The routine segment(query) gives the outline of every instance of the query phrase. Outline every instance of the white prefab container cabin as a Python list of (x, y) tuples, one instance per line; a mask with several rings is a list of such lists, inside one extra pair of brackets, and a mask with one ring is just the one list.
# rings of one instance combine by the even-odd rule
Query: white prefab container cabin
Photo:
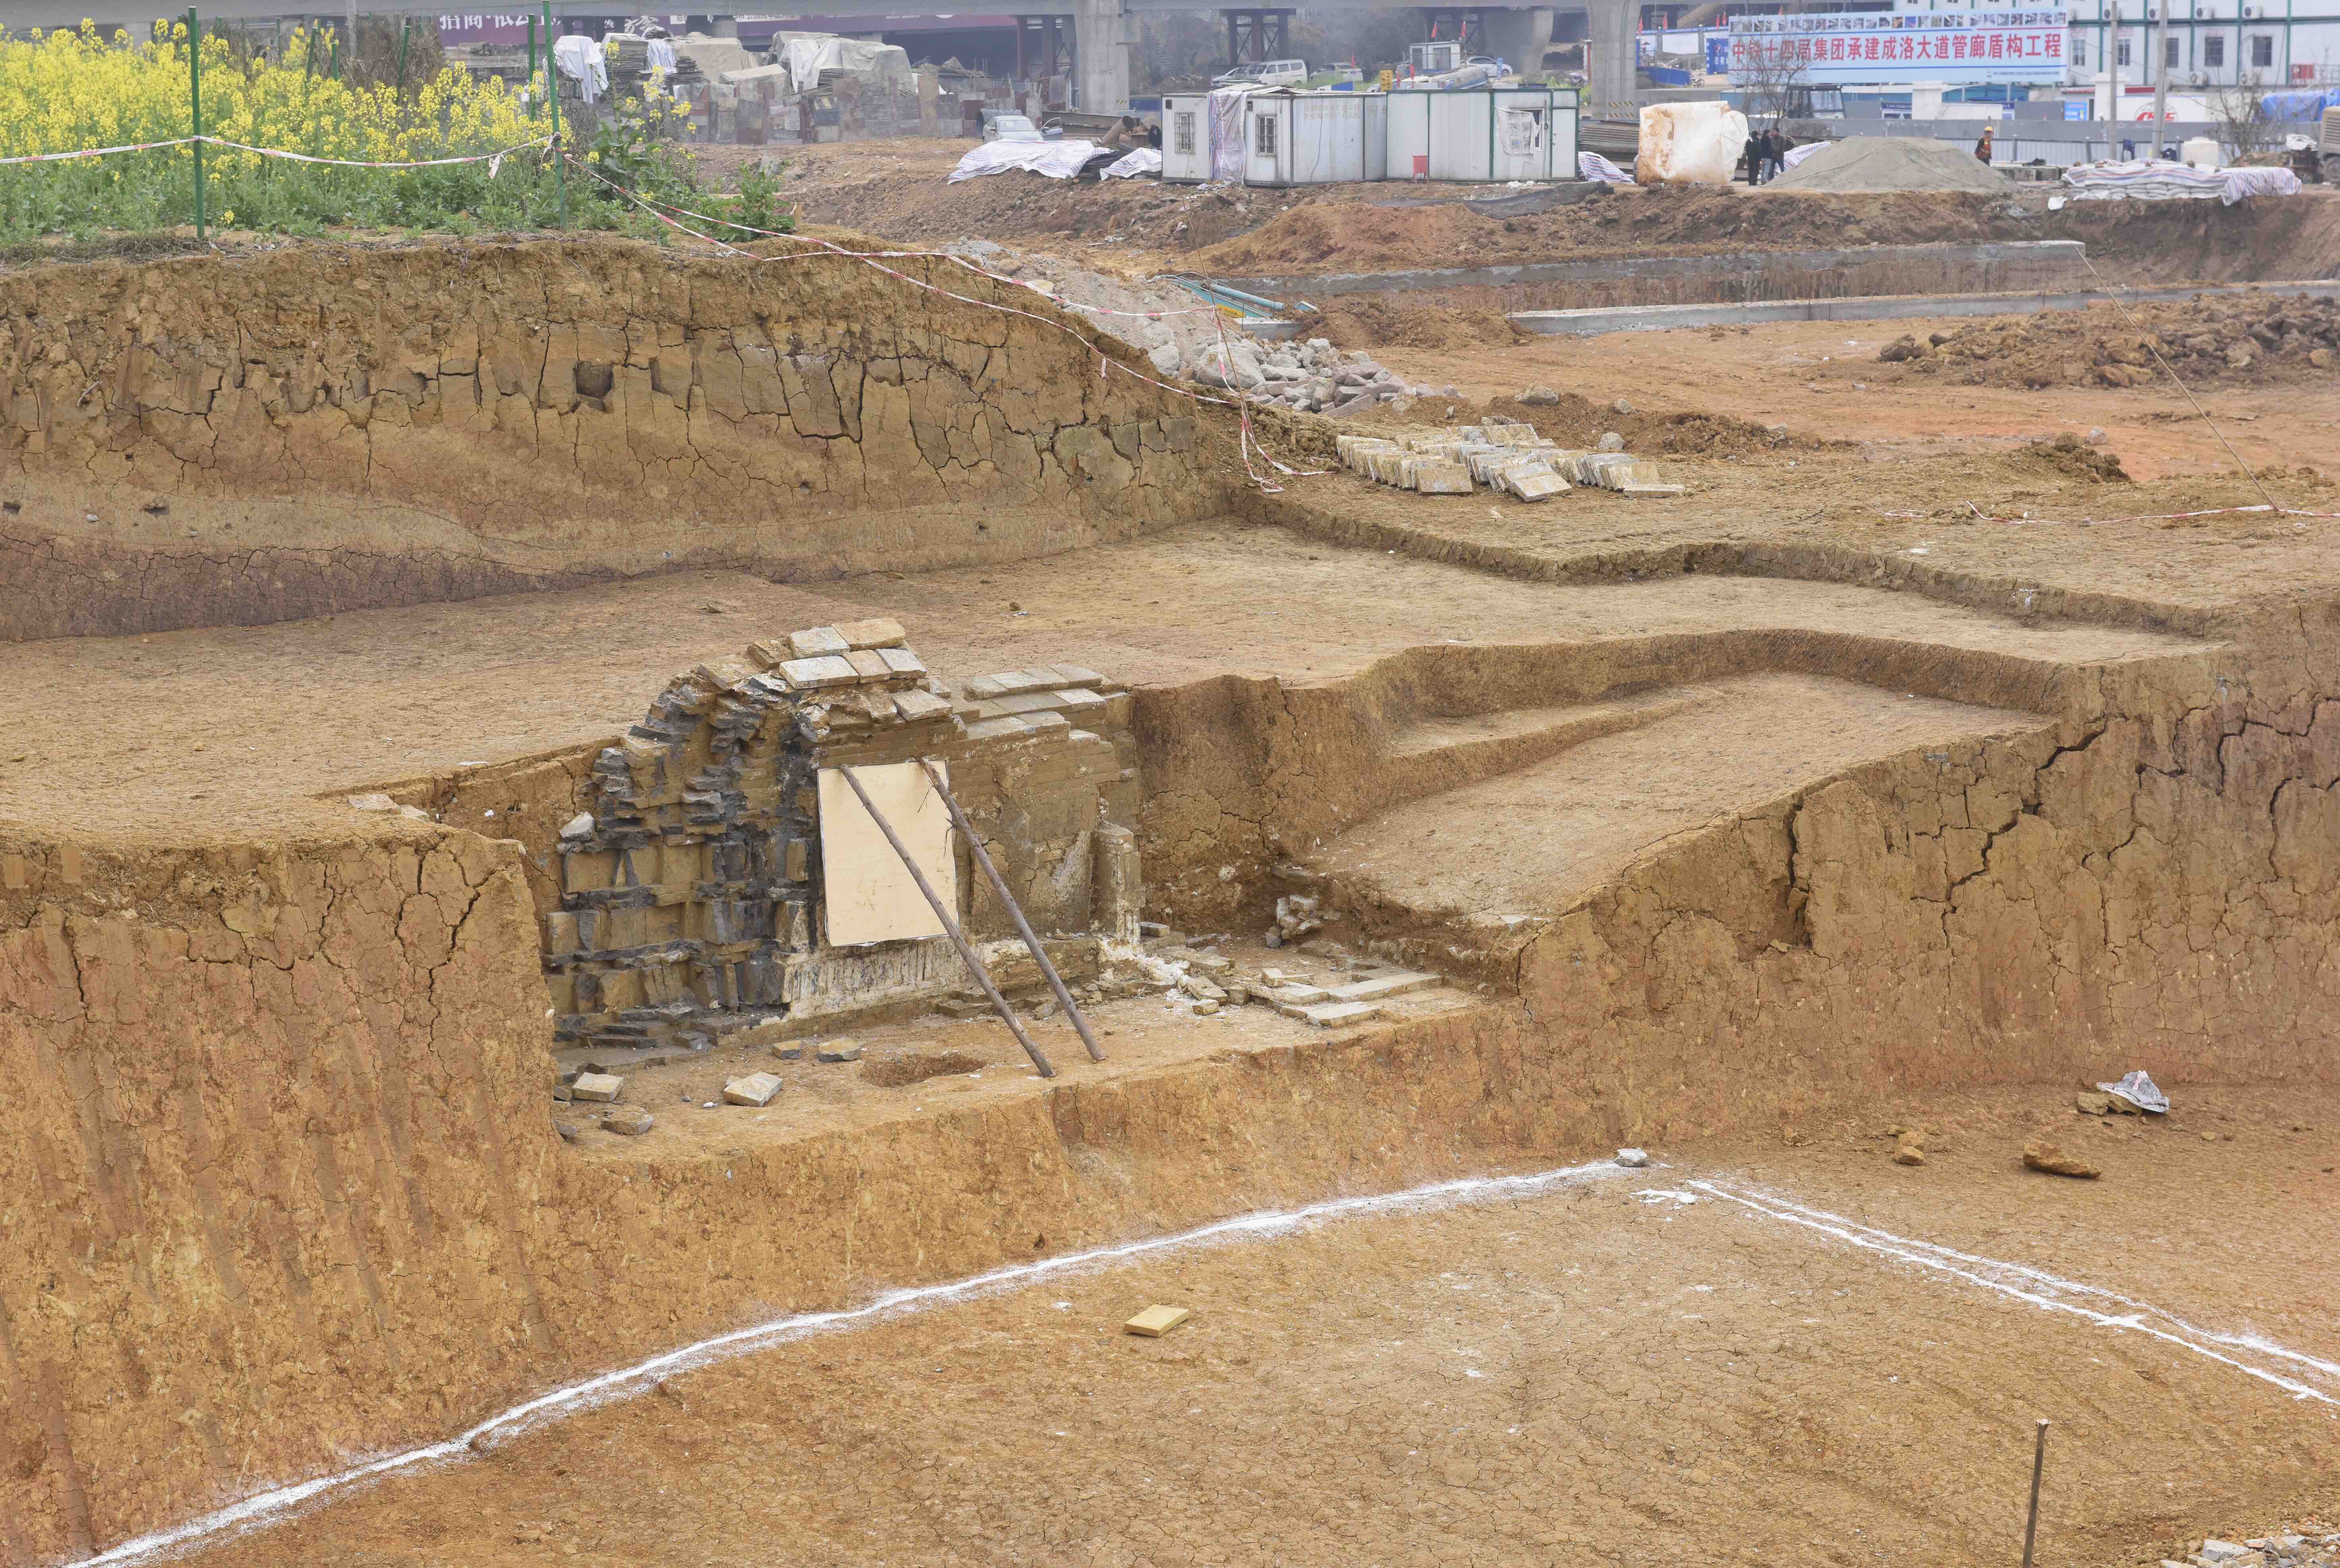
[(1572, 88), (1496, 87), (1451, 90), (1402, 90), (1387, 94), (1386, 178), (1485, 183), (1573, 179), (1578, 176), (1578, 94)]
[(1244, 184), (1254, 186), (1282, 187), (1326, 183), (1379, 180), (1386, 177), (1387, 94), (1347, 91), (1256, 93), (1244, 105)]
[(1160, 177), (1165, 183), (1198, 184), (1209, 181), (1212, 171), (1211, 115), (1208, 94), (1202, 93), (1165, 94), (1162, 98), (1163, 164)]

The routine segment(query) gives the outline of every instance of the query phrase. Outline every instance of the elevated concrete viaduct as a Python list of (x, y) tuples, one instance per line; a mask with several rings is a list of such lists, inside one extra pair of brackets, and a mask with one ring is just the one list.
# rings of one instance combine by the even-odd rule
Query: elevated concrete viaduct
[[(1583, 0), (1580, 6), (1475, 7), (1487, 50), (1532, 71), (1540, 65), (1558, 11), (1582, 9), (1589, 15), (1591, 67), (1584, 104), (1588, 115), (1631, 114), (1640, 0)], [(1072, 19), (1075, 87), (1079, 106), (1097, 111), (1125, 105), (1130, 94), (1130, 49), (1136, 38), (1134, 19), (1140, 13), (1222, 10), (1231, 16), (1293, 9), (1288, 7), (1197, 5), (1190, 0), (1011, 0), (1015, 15), (1066, 16)], [(55, 0), (0, 0), (0, 25), (20, 35), (35, 28), (74, 27), (94, 10), (106, 13), (99, 24), (144, 36), (158, 11), (55, 4)], [(205, 21), (338, 15), (344, 7), (294, 11), (279, 0), (213, 0), (198, 7)], [(917, 0), (819, 0), (806, 9), (826, 17), (886, 17), (944, 14), (920, 8)], [(1307, 11), (1379, 10), (1455, 11), (1454, 5), (1427, 6), (1397, 0), (1325, 0)], [(626, 8), (613, 0), (554, 0), (554, 15), (605, 17)], [(364, 2), (354, 8), (367, 15), (439, 15), (444, 5)]]

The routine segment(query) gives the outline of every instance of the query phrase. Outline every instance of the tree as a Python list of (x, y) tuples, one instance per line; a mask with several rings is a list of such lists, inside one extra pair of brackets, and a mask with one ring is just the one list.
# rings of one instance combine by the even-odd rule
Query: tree
[(2235, 83), (2212, 86), (2208, 91), (2210, 115), (2218, 127), (2220, 139), (2237, 162), (2254, 162), (2268, 156), (2281, 144), (2282, 126), (2268, 116), (2265, 104), (2265, 91), (2256, 74), (2249, 74)]

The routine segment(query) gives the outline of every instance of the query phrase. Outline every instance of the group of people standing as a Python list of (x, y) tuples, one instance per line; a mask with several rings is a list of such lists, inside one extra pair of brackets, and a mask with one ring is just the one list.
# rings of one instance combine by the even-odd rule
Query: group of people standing
[(1785, 133), (1773, 126), (1757, 133), (1749, 138), (1742, 159), (1747, 183), (1750, 185), (1759, 184), (1777, 176), (1784, 170), (1783, 157), (1794, 144)]

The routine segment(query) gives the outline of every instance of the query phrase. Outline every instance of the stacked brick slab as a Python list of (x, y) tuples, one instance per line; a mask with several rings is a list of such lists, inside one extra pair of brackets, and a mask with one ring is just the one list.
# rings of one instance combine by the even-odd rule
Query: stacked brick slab
[(1344, 465), (1379, 482), (1423, 493), (1468, 495), (1480, 484), (1525, 501), (1539, 501), (1580, 485), (1610, 489), (1631, 495), (1680, 495), (1685, 487), (1663, 481), (1654, 463), (1620, 452), (1587, 452), (1564, 449), (1523, 423), (1452, 427), (1400, 440), (1348, 433), (1336, 438)]
[[(947, 765), (954, 791), (1036, 925), (1046, 933), (1134, 932), (1140, 888), (1132, 834), (1138, 784), (1125, 689), (1088, 670), (1051, 666), (977, 679), (956, 707), (889, 620), (796, 631), (676, 676), (620, 741), (594, 762), (594, 808), (562, 834), (560, 909), (544, 917), (544, 967), (560, 1038), (605, 1045), (703, 1046), (726, 1030), (793, 1011), (832, 1013), (873, 1001), (957, 988), (969, 978), (947, 942), (917, 941), (837, 949), (823, 930), (817, 778), (820, 769), (933, 759)], [(961, 917), (976, 937), (1006, 936), (1013, 925), (959, 845)]]

